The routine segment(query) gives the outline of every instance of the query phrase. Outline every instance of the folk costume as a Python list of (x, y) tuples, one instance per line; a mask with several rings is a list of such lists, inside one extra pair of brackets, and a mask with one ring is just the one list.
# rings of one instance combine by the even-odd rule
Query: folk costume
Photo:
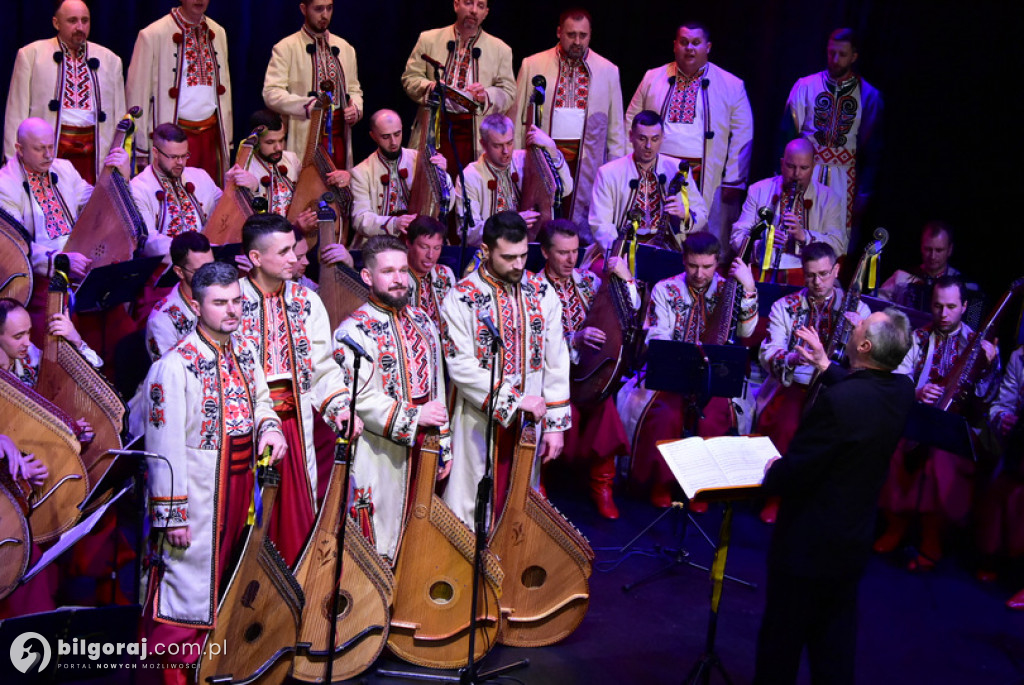
[(936, 281), (943, 276), (961, 276), (960, 271), (948, 265), (943, 273), (935, 276), (927, 275), (921, 268), (911, 271), (897, 270), (883, 283), (878, 292), (878, 296), (882, 299), (920, 311), (930, 311), (932, 291)]
[(170, 351), (183, 339), (195, 330), (198, 320), (198, 314), (193, 308), (191, 303), (181, 294), (181, 283), (176, 283), (168, 295), (156, 304), (148, 317), (146, 327), (146, 348), (151, 360), (155, 362)]
[(205, 170), (186, 166), (179, 180), (158, 173), (155, 165), (150, 165), (130, 181), (130, 186), (135, 203), (146, 225), (148, 236), (143, 252), (145, 256), (168, 256), (171, 240), (181, 233), (192, 231), (201, 232), (223, 192)]
[(644, 109), (659, 112), (664, 123), (664, 137), (661, 153), (689, 161), (709, 212), (708, 229), (726, 246), (729, 241), (729, 232), (738, 209), (722, 204), (719, 187), (745, 189), (748, 183), (753, 133), (753, 116), (743, 81), (710, 62), (688, 80), (673, 62), (646, 72), (627, 109), (625, 126), (630, 126), (635, 116)]
[(316, 94), (322, 92), (322, 85), (329, 81), (333, 86), (333, 114), (330, 122), (335, 166), (340, 169), (351, 169), (354, 164), (351, 147), (351, 129), (345, 125), (342, 112), (347, 105), (354, 105), (358, 111), (357, 119), (363, 115), (363, 93), (359, 82), (355, 49), (346, 41), (328, 31), (317, 35), (304, 26), (299, 30), (274, 45), (264, 80), (263, 97), (266, 106), (284, 117), (287, 123), (287, 150), (303, 158), (308, 143), (310, 106)]
[(437, 326), (439, 331), (443, 330), (444, 323), (441, 314), (441, 306), (446, 296), (455, 286), (457, 281), (454, 273), (451, 268), (446, 265), (438, 263), (434, 265), (428, 273), (421, 276), (416, 273), (410, 267), (409, 274), (409, 300), (411, 305), (424, 311)]
[(574, 60), (565, 55), (560, 46), (524, 58), (518, 74), (515, 101), (510, 112), (516, 126), (516, 146), (525, 149), (526, 130), (525, 125), (534, 76), (541, 75), (546, 79), (545, 99), (537, 125), (555, 141), (570, 167), (575, 188), (573, 194), (565, 198), (563, 215), (584, 226), (588, 216), (591, 193), (598, 167), (627, 154), (626, 132), (623, 122), (623, 105), (619, 71), (618, 67), (592, 50), (588, 50), (582, 59)]
[(281, 161), (275, 165), (262, 158), (257, 151), (250, 155), (244, 168), (257, 179), (257, 187), (253, 193), (254, 198), (259, 196), (267, 200), (269, 212), (283, 216), (286, 216), (290, 207), (301, 164), (296, 154), (288, 150), (284, 150)]
[[(394, 309), (371, 298), (339, 326), (338, 331), (345, 333), (373, 355), (373, 362), (361, 366), (356, 411), (364, 423), (364, 432), (357, 443), (352, 474), (354, 488), (349, 507), (364, 534), (375, 544), (379, 553), (394, 564), (400, 544), (406, 510), (413, 493), (413, 479), (425, 429), (417, 425), (422, 405), (437, 400), (443, 403), (446, 399), (441, 341), (436, 326), (423, 310), (410, 306)], [(447, 423), (439, 428), (442, 461), (451, 460), (451, 434)], [(336, 353), (343, 355), (347, 374), (353, 373), (354, 354), (340, 344)]]
[(518, 437), (515, 422), (521, 398), (525, 395), (544, 397), (548, 411), (539, 424), (538, 445), (541, 431), (566, 431), (571, 425), (569, 398), (569, 356), (562, 329), (561, 307), (553, 289), (538, 276), (527, 272), (519, 284), (511, 284), (497, 278), (484, 266), (463, 279), (444, 300), (442, 313), (446, 326), (443, 337), (449, 375), (457, 390), (451, 420), (455, 458), (444, 498), (449, 507), (468, 525), (473, 524), (477, 485), (484, 471), (486, 425), (491, 367), (491, 337), (481, 317), (490, 316), (505, 346), (499, 349), (493, 408), (496, 421), (495, 452), (495, 487), (491, 513), (495, 521), (502, 510), (510, 481), (512, 456)]
[(101, 170), (103, 160), (109, 150), (117, 123), (126, 110), (122, 61), (115, 53), (95, 43), (87, 42), (78, 50), (74, 50), (55, 37), (34, 42), (21, 48), (17, 53), (6, 104), (4, 152), (8, 159), (14, 159), (17, 128), (27, 118), (38, 117), (53, 126), (57, 149), (56, 156), (71, 161), (85, 180), (93, 185)]

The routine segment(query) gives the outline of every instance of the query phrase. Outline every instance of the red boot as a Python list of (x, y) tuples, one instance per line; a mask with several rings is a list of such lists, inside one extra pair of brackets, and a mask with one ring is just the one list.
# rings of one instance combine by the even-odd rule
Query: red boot
[(615, 472), (615, 463), (614, 458), (603, 458), (594, 462), (590, 470), (590, 487), (591, 497), (595, 504), (600, 515), (604, 518), (614, 520), (619, 519), (619, 512), (614, 502), (612, 488)]
[(767, 500), (763, 508), (760, 513), (760, 519), (767, 524), (774, 524), (776, 520), (779, 506), (781, 498), (776, 496), (767, 497)]

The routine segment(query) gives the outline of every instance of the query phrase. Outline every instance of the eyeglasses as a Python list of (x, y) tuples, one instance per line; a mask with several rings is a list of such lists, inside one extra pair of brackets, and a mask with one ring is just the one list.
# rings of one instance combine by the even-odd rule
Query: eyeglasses
[(187, 162), (190, 157), (190, 153), (188, 152), (178, 155), (170, 155), (165, 152), (158, 147), (154, 145), (153, 148), (166, 158), (172, 161), (177, 162)]
[(832, 275), (833, 270), (829, 268), (829, 270), (818, 272), (805, 273), (805, 280), (808, 281), (814, 280), (819, 281), (825, 280)]

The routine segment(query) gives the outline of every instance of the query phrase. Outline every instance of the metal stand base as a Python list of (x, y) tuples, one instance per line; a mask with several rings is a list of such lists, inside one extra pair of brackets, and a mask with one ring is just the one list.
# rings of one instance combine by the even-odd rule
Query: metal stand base
[(466, 666), (454, 674), (442, 673), (425, 673), (383, 670), (376, 670), (377, 675), (414, 680), (448, 683), (457, 683), (468, 685), (486, 682), (501, 677), (505, 674), (515, 670), (529, 666), (529, 659), (522, 659), (509, 664), (473, 673)]

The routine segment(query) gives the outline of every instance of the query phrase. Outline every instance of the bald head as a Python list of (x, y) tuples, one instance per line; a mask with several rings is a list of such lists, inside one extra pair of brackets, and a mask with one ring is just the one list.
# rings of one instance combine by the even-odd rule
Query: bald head
[(53, 26), (57, 31), (59, 39), (69, 47), (76, 50), (81, 48), (88, 39), (90, 30), (90, 13), (86, 4), (81, 0), (65, 0), (58, 7), (53, 18)]
[(18, 127), (15, 148), (18, 155), (26, 169), (39, 173), (47, 172), (52, 164), (54, 153), (54, 133), (52, 127), (40, 118), (30, 118), (23, 121)]
[(378, 146), (380, 151), (386, 158), (394, 160), (401, 156), (402, 134), (402, 123), (398, 113), (388, 109), (382, 109), (374, 113), (370, 119), (371, 137)]
[(780, 170), (785, 184), (797, 183), (801, 189), (806, 189), (810, 182), (814, 166), (815, 151), (813, 146), (806, 138), (800, 137), (792, 140), (786, 145), (783, 157), (780, 161)]

